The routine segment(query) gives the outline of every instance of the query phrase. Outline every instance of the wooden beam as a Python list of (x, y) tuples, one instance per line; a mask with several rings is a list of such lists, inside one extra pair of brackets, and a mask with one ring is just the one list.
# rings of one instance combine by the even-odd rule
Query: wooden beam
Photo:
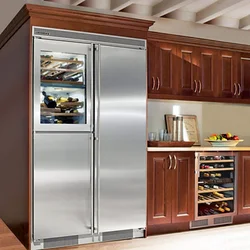
[(250, 28), (250, 15), (249, 15), (245, 17), (241, 19), (240, 18), (239, 24), (239, 28), (245, 30), (249, 30)]
[(180, 8), (193, 2), (195, 1), (193, 0), (163, 0), (163, 1), (153, 7), (153, 16), (160, 17), (176, 10)]
[(77, 6), (85, 1), (86, 0), (71, 0), (70, 4), (73, 6)]
[(111, 10), (115, 11), (119, 11), (125, 8), (134, 3), (134, 0), (111, 0)]
[(199, 23), (205, 23), (222, 15), (230, 11), (245, 5), (244, 4), (250, 3), (249, 2), (249, 0), (220, 0), (218, 1), (204, 9), (197, 13), (196, 18), (196, 22)]

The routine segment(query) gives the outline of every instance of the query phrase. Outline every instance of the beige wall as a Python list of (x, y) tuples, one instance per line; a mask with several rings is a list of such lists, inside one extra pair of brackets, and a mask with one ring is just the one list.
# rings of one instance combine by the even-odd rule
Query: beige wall
[(173, 105), (180, 105), (180, 113), (183, 114), (196, 115), (197, 117), (198, 124), (201, 141), (201, 145), (208, 145), (208, 143), (204, 142), (203, 139), (208, 137), (211, 133), (225, 133), (229, 132), (233, 134), (237, 135), (245, 141), (241, 143), (240, 142), (239, 146), (250, 146), (250, 105), (231, 104), (215, 103), (190, 102), (172, 101), (158, 101), (150, 100), (148, 103), (148, 132), (158, 132), (160, 129), (165, 128), (164, 118), (164, 114), (172, 114)]

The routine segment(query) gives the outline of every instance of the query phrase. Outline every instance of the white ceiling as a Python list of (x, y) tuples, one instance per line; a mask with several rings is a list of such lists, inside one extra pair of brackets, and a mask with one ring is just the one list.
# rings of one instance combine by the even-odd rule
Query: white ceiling
[(179, 20), (190, 21), (198, 23), (205, 23), (220, 26), (242, 29), (249, 30), (250, 28), (250, 0), (44, 0), (44, 1), (61, 3), (68, 5), (91, 7), (92, 8), (110, 10), (131, 13), (143, 16), (152, 16), (162, 18), (170, 18)]

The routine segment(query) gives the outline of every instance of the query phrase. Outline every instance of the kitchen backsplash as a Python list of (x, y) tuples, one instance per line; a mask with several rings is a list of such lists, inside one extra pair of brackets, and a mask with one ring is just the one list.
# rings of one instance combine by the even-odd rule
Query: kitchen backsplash
[(230, 132), (230, 133), (238, 135), (240, 138), (245, 140), (238, 145), (241, 146), (250, 146), (250, 105), (235, 104), (213, 103), (196, 102), (184, 101), (176, 101), (170, 100), (166, 101), (158, 100), (148, 100), (148, 132), (157, 132), (161, 129), (165, 128), (164, 114), (173, 114), (173, 110), (175, 113), (178, 108), (181, 115), (196, 115), (197, 117), (198, 127), (200, 135), (201, 141), (201, 146), (209, 146), (209, 144), (203, 140), (213, 133), (225, 133)]

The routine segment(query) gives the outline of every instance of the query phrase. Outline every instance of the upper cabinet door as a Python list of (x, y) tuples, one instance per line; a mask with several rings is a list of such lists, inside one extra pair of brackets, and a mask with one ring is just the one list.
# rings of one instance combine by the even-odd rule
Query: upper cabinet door
[(198, 83), (196, 79), (195, 80), (195, 76), (197, 73), (197, 68), (198, 64), (197, 59), (195, 55), (195, 48), (190, 46), (178, 46), (177, 51), (177, 55), (178, 57), (176, 65), (176, 70), (177, 71), (173, 72), (178, 78), (177, 77), (178, 87), (178, 94), (187, 96), (196, 95), (198, 90)]
[(174, 176), (173, 178), (172, 187), (172, 223), (185, 222), (192, 221), (194, 218), (194, 175), (195, 177), (194, 168), (195, 170), (194, 163), (194, 152), (189, 152), (183, 153), (174, 153), (174, 166), (172, 171)]
[(156, 59), (156, 52), (157, 48), (156, 44), (152, 42), (148, 42), (147, 46), (148, 64), (148, 92), (151, 93), (155, 93), (157, 88), (156, 83), (157, 74), (156, 71), (156, 67), (160, 67), (159, 66)]
[(196, 48), (196, 52), (197, 60), (198, 65), (194, 65), (198, 67), (196, 78), (195, 80), (198, 82), (197, 95), (207, 97), (211, 97), (216, 96), (218, 95), (217, 84), (217, 65), (218, 53), (216, 50), (204, 48)]
[(238, 62), (239, 68), (238, 72), (239, 76), (239, 79), (237, 83), (238, 87), (238, 91), (237, 94), (239, 97), (249, 99), (250, 97), (250, 54), (246, 53), (240, 53), (239, 56), (239, 64)]
[(222, 97), (226, 98), (237, 97), (237, 92), (238, 88), (237, 83), (237, 58), (236, 53), (229, 51), (220, 51), (219, 57), (218, 74), (219, 78), (218, 82), (219, 86), (219, 96)]
[(156, 54), (157, 55), (156, 59), (159, 63), (160, 67), (157, 67), (157, 72), (158, 72), (156, 80), (157, 82), (157, 89), (159, 89), (160, 93), (167, 94), (176, 94), (177, 86), (176, 78), (177, 78), (176, 70), (177, 50), (176, 45), (173, 45), (165, 43), (160, 43)]

